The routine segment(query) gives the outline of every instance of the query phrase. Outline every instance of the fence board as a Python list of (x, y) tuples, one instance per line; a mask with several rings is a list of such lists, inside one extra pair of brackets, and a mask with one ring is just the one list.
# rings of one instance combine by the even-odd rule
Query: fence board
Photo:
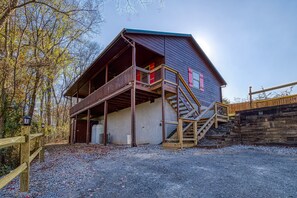
[(8, 183), (24, 171), (27, 167), (27, 163), (24, 163), (22, 164), (8, 174), (1, 178), (0, 183), (0, 189), (7, 185)]
[(21, 143), (25, 143), (25, 136), (19, 136), (15, 137), (7, 138), (0, 139), (0, 148), (4, 148), (10, 146), (16, 145)]
[(250, 106), (250, 102), (237, 103), (231, 104), (229, 106), (229, 110), (228, 114), (230, 115), (235, 114), (236, 111), (248, 110), (250, 109), (266, 107), (284, 105), (297, 103), (297, 94), (295, 95), (287, 96), (276, 98), (269, 99), (263, 100), (258, 100), (252, 101), (252, 107)]
[(29, 158), (29, 162), (31, 163), (39, 153), (42, 149), (42, 147), (38, 148)]

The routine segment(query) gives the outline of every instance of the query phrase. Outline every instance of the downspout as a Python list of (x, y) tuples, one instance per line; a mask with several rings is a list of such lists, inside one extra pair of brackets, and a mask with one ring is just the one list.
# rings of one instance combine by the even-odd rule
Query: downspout
[[(128, 44), (129, 42), (129, 44), (132, 48), (132, 66), (135, 67), (136, 67), (136, 45), (134, 41), (132, 42), (124, 36), (123, 32), (121, 32), (121, 36)], [(136, 79), (136, 76), (135, 77)]]

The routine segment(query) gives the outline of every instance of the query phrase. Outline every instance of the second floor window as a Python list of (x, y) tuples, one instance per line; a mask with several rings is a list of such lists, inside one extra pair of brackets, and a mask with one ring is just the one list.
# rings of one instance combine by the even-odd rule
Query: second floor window
[(192, 68), (188, 68), (188, 72), (189, 76), (188, 75), (189, 82), (189, 86), (192, 87), (193, 87), (200, 90), (200, 91), (204, 91), (204, 78), (203, 74), (198, 72), (198, 71), (193, 70)]
[(200, 89), (200, 74), (196, 71), (193, 70), (193, 87), (199, 89)]

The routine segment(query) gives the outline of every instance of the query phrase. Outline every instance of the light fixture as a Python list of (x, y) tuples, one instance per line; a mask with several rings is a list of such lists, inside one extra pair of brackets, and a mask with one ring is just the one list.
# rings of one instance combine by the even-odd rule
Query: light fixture
[(26, 126), (30, 126), (31, 124), (31, 117), (29, 116), (24, 116), (23, 119), (23, 125)]

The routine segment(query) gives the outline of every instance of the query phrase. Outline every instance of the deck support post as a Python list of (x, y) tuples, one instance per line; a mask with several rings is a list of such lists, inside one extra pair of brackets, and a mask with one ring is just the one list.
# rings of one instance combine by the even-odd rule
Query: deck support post
[(131, 89), (131, 147), (135, 147), (137, 146), (136, 143), (136, 133), (135, 135), (136, 130), (135, 113), (135, 87), (134, 85)]
[(108, 145), (107, 144), (107, 122), (108, 108), (108, 103), (106, 100), (104, 103), (104, 146)]
[(87, 124), (86, 139), (86, 143), (89, 144), (90, 140), (90, 127), (91, 129), (90, 124), (90, 109), (88, 109), (87, 112)]
[(136, 44), (134, 41), (132, 44), (132, 61), (133, 73), (132, 71), (133, 79), (131, 91), (131, 147), (135, 147), (137, 146), (136, 141), (136, 120), (135, 115), (136, 97), (135, 99), (136, 91)]
[[(72, 119), (70, 116), (69, 121), (69, 144), (73, 144), (73, 128)], [(70, 98), (70, 108), (72, 108), (72, 95)], [(43, 132), (45, 135), (44, 129)]]
[(73, 144), (73, 128), (72, 119), (70, 116), (69, 123), (69, 144)]
[(161, 74), (162, 82), (161, 86), (162, 98), (162, 124), (161, 122), (162, 126), (162, 142), (164, 143), (166, 140), (166, 133), (165, 118), (165, 94), (164, 83), (165, 71), (163, 66), (161, 69)]
[[(104, 146), (106, 146), (108, 141), (107, 132), (107, 126), (108, 122), (107, 124), (108, 107), (108, 102), (106, 101), (104, 101), (104, 132), (103, 136), (104, 140), (103, 139)], [(105, 67), (105, 83), (109, 82), (108, 81), (108, 63)]]
[(77, 115), (75, 116), (74, 125), (73, 138), (73, 143), (76, 143), (76, 138), (77, 128), (77, 124), (78, 116)]

